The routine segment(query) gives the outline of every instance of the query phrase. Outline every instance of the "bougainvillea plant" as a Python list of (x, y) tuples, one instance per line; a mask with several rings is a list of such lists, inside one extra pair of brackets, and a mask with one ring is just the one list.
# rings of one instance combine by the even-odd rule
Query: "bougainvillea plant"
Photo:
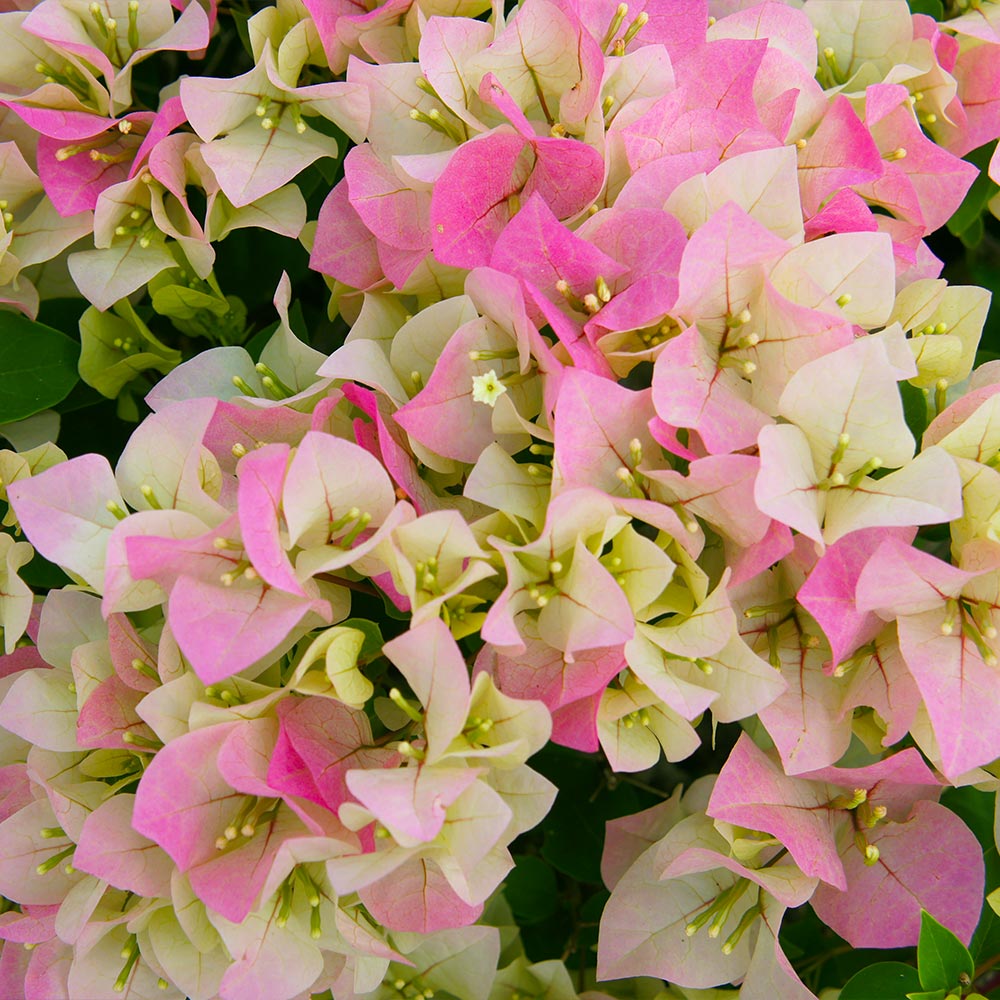
[(0, 996), (14, 1000), (540, 1000), (889, 1000), (1000, 996), (1000, 874), (993, 820), (1000, 745), (1000, 324), (989, 315), (1000, 209), (1000, 5), (983, 0), (586, 0), (390, 0), (372, 5), (325, 0), (9, 0), (0, 3), (0, 431), (12, 446), (0, 453)]

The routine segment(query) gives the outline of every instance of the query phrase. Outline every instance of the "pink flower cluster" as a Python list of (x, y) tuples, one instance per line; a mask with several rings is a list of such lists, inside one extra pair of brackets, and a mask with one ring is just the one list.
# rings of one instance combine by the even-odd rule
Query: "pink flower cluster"
[[(499, 963), (509, 844), (545, 817), (556, 791), (528, 762), (550, 739), (635, 773), (694, 753), (701, 718), (745, 727), (725, 767), (648, 811), (609, 823), (603, 874), (612, 892), (601, 923), (598, 978), (653, 976), (695, 989), (741, 981), (743, 1000), (810, 998), (777, 943), (784, 910), (809, 902), (821, 920), (857, 948), (916, 944), (922, 907), (968, 942), (983, 903), (983, 851), (960, 819), (937, 801), (945, 786), (993, 782), (1000, 719), (1000, 363), (972, 369), (989, 293), (946, 284), (924, 238), (950, 218), (977, 174), (960, 156), (1000, 134), (1000, 36), (980, 13), (940, 25), (898, 3), (702, 3), (527, 0), (508, 17), (486, 5), (386, 4), (371, 11), (320, 0), (265, 9), (250, 22), (256, 68), (237, 80), (186, 77), (156, 112), (130, 111), (130, 66), (155, 50), (204, 48), (211, 22), (199, 4), (92, 7), (76, 0), (48, 0), (0, 21), (23, 45), (1, 49), (0, 79), (39, 79), (4, 105), (37, 132), (37, 179), (15, 137), (1, 147), (0, 176), (52, 224), (40, 258), (18, 216), (7, 221), (3, 299), (31, 312), (36, 292), (21, 271), (93, 231), (94, 245), (67, 258), (73, 280), (102, 309), (180, 263), (207, 279), (220, 238), (237, 225), (275, 225), (297, 237), (306, 221), (298, 171), (338, 147), (315, 119), (332, 121), (357, 142), (305, 240), (352, 332), (330, 357), (304, 345), (289, 328), (289, 282), (274, 297), (281, 323), (257, 363), (239, 346), (206, 350), (162, 379), (115, 470), (96, 454), (65, 461), (54, 447), (0, 455), (0, 477), (26, 543), (1, 534), (0, 841), (1, 937), (0, 978), (3, 996), (269, 998), (451, 995), (464, 1000), (576, 995), (563, 968)], [(17, 575), (35, 548), (75, 581), (37, 603)], [(356, 595), (387, 602), (397, 635), (384, 642), (375, 623), (351, 614)], [(186, 201), (190, 185), (208, 195), (201, 220)], [(304, 83), (317, 64), (347, 81)]]
[[(114, 471), (97, 455), (62, 463), (7, 488), (23, 530), (88, 590), (51, 592), (33, 628), (35, 643), (9, 656), (10, 684), (0, 712), (18, 762), (9, 767), (2, 892), (22, 905), (3, 933), (21, 935), (28, 920), (39, 944), (25, 973), (29, 996), (55, 996), (52, 976), (63, 975), (71, 996), (95, 996), (125, 982), (137, 997), (161, 980), (182, 997), (250, 996), (293, 997), (334, 987), (338, 996), (366, 995), (397, 963), (416, 965), (385, 937), (466, 928), (513, 864), (505, 845), (546, 815), (555, 789), (524, 762), (547, 741), (552, 723), (543, 704), (508, 697), (482, 672), (473, 681), (448, 626), (417, 595), (437, 586), (435, 608), (493, 572), (462, 518), (454, 511), (417, 516), (411, 504), (398, 500), (385, 467), (351, 436), (344, 394), (323, 383), (298, 395), (309, 407), (246, 407), (204, 396), (171, 403), (141, 425)], [(409, 630), (371, 651), (367, 632), (344, 622), (358, 580), (381, 576), (399, 602), (414, 576), (414, 561), (422, 577), (410, 592), (415, 612)], [(265, 354), (281, 384), (318, 363), (284, 326)], [(486, 997), (498, 956), (498, 933), (474, 928), (441, 940), (463, 941), (490, 969), (466, 995)], [(410, 694), (394, 686), (377, 698), (360, 666), (386, 656)], [(124, 947), (131, 950), (120, 972), (105, 961)]]

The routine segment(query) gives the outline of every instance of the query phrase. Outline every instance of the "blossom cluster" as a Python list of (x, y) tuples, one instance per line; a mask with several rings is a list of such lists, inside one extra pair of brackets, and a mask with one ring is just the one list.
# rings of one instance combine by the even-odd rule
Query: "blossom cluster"
[[(254, 67), (236, 78), (184, 75), (148, 111), (133, 94), (139, 64), (165, 51), (199, 55), (222, 23), (212, 2), (45, 0), (0, 6), (0, 301), (29, 316), (70, 282), (91, 304), (80, 323), (118, 391), (141, 371), (162, 373), (120, 458), (66, 455), (52, 442), (0, 456), (9, 532), (0, 535), (0, 895), (0, 991), (6, 998), (410, 998), (599, 1000), (641, 976), (693, 989), (739, 983), (742, 1000), (812, 998), (778, 942), (784, 912), (805, 905), (855, 949), (916, 945), (924, 909), (967, 944), (978, 925), (986, 878), (980, 841), (939, 799), (949, 785), (993, 789), (1000, 750), (1000, 361), (973, 368), (990, 293), (947, 283), (926, 239), (957, 211), (979, 172), (961, 157), (1000, 135), (1000, 7), (937, 23), (898, 0), (688, 1), (526, 0), (518, 7), (393, 0), (369, 10), (328, 0), (280, 0), (247, 22)], [(514, 866), (510, 845), (545, 819), (557, 789), (529, 760), (549, 742), (603, 758), (619, 776), (689, 759), (721, 723), (741, 726), (726, 763), (648, 809), (607, 824), (595, 990), (513, 949), (502, 885)], [(279, 324), (259, 356), (235, 342), (244, 318), (212, 275), (227, 234), (251, 226), (303, 240), (350, 333), (329, 355), (295, 335), (288, 278), (274, 292)], [(187, 361), (152, 335), (137, 308), (146, 291), (180, 322), (227, 332)], [(313, 221), (296, 178), (312, 163), (341, 155), (343, 168)], [(37, 597), (18, 574), (38, 552), (72, 581)]]

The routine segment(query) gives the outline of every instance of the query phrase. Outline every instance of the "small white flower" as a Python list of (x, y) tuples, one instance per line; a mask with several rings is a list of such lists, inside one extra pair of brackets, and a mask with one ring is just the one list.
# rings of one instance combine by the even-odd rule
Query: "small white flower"
[(496, 372), (492, 369), (482, 375), (472, 377), (473, 388), (472, 393), (473, 400), (494, 407), (497, 399), (503, 394), (507, 392), (507, 388), (500, 380)]

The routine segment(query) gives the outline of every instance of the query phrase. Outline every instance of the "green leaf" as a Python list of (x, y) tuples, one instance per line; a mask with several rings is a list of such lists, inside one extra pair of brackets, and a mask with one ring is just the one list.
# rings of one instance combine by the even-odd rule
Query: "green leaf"
[[(236, 229), (225, 238), (225, 250), (217, 260), (214, 275), (220, 287), (236, 289), (252, 318), (273, 315), (272, 298), (282, 272), (287, 272), (293, 288), (300, 289), (319, 276), (308, 268), (309, 254), (298, 241), (261, 229)], [(320, 116), (313, 116), (309, 123), (325, 120)]]
[(554, 914), (558, 904), (558, 887), (553, 869), (540, 858), (533, 855), (514, 855), (515, 867), (505, 879), (504, 895), (519, 925), (525, 926), (541, 922)]
[(410, 622), (411, 618), (410, 612), (400, 610), (384, 592), (379, 591), (379, 597), (381, 601), (381, 610), (387, 618), (396, 621)]
[(225, 346), (240, 344), (246, 339), (248, 332), (246, 325), (247, 310), (243, 302), (236, 296), (223, 294), (214, 275), (210, 274), (204, 279), (190, 278), (182, 268), (163, 271), (148, 283), (153, 311), (167, 318), (177, 330), (192, 337), (203, 337)]
[(561, 958), (571, 948), (572, 914), (564, 905), (560, 905), (551, 916), (534, 924), (520, 925), (520, 933), (526, 955), (530, 962), (538, 962)]
[(297, 299), (291, 304), (288, 315), (289, 326), (296, 337), (304, 343), (309, 344), (309, 328), (304, 316), (301, 301)]
[(328, 194), (331, 186), (326, 180), (317, 163), (312, 164), (298, 175), (296, 183), (303, 197), (307, 200), (321, 189), (324, 197)]
[(606, 763), (599, 759), (584, 756), (575, 751), (550, 744), (533, 758), (533, 767), (558, 786), (559, 793), (552, 809), (540, 826), (545, 836), (541, 852), (543, 858), (559, 871), (580, 881), (601, 885), (600, 864), (607, 820), (635, 813), (657, 801), (656, 797), (643, 792), (623, 782), (610, 787)]
[(363, 633), (365, 637), (358, 655), (358, 663), (364, 663), (370, 661), (380, 655), (384, 642), (380, 627), (375, 623), (367, 619), (359, 618), (351, 618), (345, 621), (338, 623), (340, 627), (352, 628)]
[(935, 20), (940, 21), (944, 20), (945, 12), (941, 0), (909, 0), (909, 6), (912, 14), (923, 14), (931, 17)]
[(985, 234), (985, 228), (983, 218), (981, 215), (972, 220), (969, 226), (960, 233), (959, 237), (964, 246), (969, 249), (973, 249), (981, 243)]
[(248, 55), (253, 55), (253, 51), (250, 39), (249, 32), (248, 23), (250, 12), (241, 10), (234, 4), (228, 11), (234, 23), (240, 41)]
[(578, 951), (584, 951), (594, 960), (590, 963), (595, 965), (599, 931), (599, 925), (605, 905), (610, 897), (610, 893), (602, 888), (589, 897), (580, 908), (579, 914), (580, 920), (577, 937)]
[(1000, 952), (1000, 892), (998, 872), (1000, 865), (1000, 857), (994, 844), (983, 850), (986, 870), (986, 895), (985, 900), (988, 905), (983, 908), (978, 925), (969, 946), (969, 951), (976, 963)]
[(907, 426), (917, 442), (920, 442), (929, 422), (928, 397), (924, 390), (905, 381), (898, 384), (902, 399), (905, 419)]
[(59, 297), (50, 299), (45, 299), (40, 303), (37, 318), (38, 322), (56, 329), (74, 339), (78, 339), (78, 326), (81, 315), (89, 305), (86, 299), (79, 297)]
[(79, 381), (77, 366), (80, 349), (77, 343), (58, 330), (30, 320), (18, 313), (2, 312), (0, 316), (0, 424), (21, 420), (61, 402)]
[(870, 966), (855, 974), (844, 987), (839, 996), (839, 1000), (903, 1000), (907, 993), (921, 990), (921, 983), (917, 971), (911, 966), (898, 962), (882, 962)]
[[(341, 178), (343, 171), (342, 166), (340, 162), (331, 160), (327, 158), (321, 158), (317, 163), (318, 170), (328, 185), (333, 186)], [(342, 144), (345, 148), (347, 144), (346, 135), (338, 129), (332, 134), (339, 139), (342, 135), (345, 140)]]
[(37, 593), (60, 588), (72, 583), (71, 579), (57, 566), (46, 560), (36, 552), (34, 558), (20, 570), (19, 575), (21, 579)]
[(921, 987), (926, 991), (947, 990), (960, 985), (960, 976), (964, 973), (971, 979), (974, 973), (974, 963), (969, 951), (953, 933), (939, 923), (926, 911), (921, 911), (921, 929), (918, 946), (918, 967)]
[(945, 1000), (947, 995), (945, 989), (938, 989), (938, 990), (914, 992), (907, 994), (907, 1000)]
[(174, 283), (157, 288), (153, 293), (151, 300), (154, 310), (161, 315), (182, 320), (191, 320), (203, 311), (218, 317), (224, 316), (228, 311), (228, 303), (223, 299), (186, 285)]
[(165, 375), (183, 360), (179, 352), (166, 346), (156, 338), (127, 301), (123, 300), (115, 305), (114, 312), (102, 312), (90, 307), (81, 318), (80, 327), (82, 346), (79, 363), (79, 371), (84, 381), (106, 397), (115, 399), (126, 385), (146, 370), (154, 369)]
[(55, 410), (62, 415), (85, 409), (105, 401), (103, 396), (83, 381), (79, 381), (67, 397), (56, 406)]
[(262, 351), (277, 329), (279, 324), (277, 320), (256, 333), (244, 346), (254, 362), (259, 361)]
[(962, 239), (966, 246), (975, 245), (967, 242), (964, 235), (968, 232), (970, 238), (974, 238), (977, 222), (980, 239), (983, 231), (982, 216), (989, 201), (1000, 189), (987, 174), (987, 169), (995, 144), (992, 143), (978, 148), (964, 158), (980, 168), (980, 173), (969, 189), (962, 203), (947, 223), (949, 231)]
[[(995, 793), (984, 791), (974, 785), (946, 789), (940, 803), (958, 815), (974, 834), (982, 847), (986, 873), (985, 888), (988, 893), (1000, 886), (1000, 859), (994, 838)], [(984, 908), (978, 926), (968, 948), (975, 961), (980, 961), (1000, 952), (1000, 922), (990, 908)]]
[(72, 417), (62, 419), (59, 437), (59, 447), (71, 458), (82, 454), (97, 453), (104, 455), (113, 466), (118, 460), (134, 428), (118, 419), (115, 401), (100, 397), (98, 403), (73, 412)]

